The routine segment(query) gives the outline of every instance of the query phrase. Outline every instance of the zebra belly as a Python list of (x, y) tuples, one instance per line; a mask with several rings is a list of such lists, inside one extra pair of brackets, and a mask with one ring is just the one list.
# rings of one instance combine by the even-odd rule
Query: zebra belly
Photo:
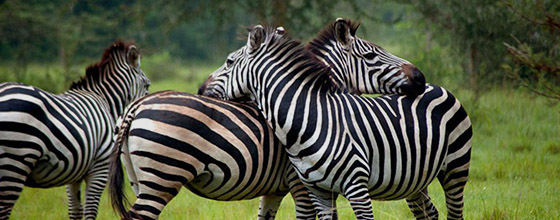
[[(270, 183), (266, 181), (254, 181), (244, 184), (239, 184), (238, 182), (228, 181), (227, 182), (226, 173), (221, 170), (216, 166), (209, 165), (206, 171), (200, 174), (189, 183), (184, 186), (194, 193), (202, 197), (217, 200), (226, 201), (243, 200), (256, 198), (263, 195), (274, 194), (286, 194), (289, 190), (285, 185)], [(265, 167), (259, 167), (255, 164), (255, 169), (262, 170), (266, 173), (273, 173), (273, 171), (269, 170)], [(286, 179), (285, 172), (279, 172), (283, 176), (278, 179)], [(227, 171), (234, 175), (236, 172)]]
[(63, 170), (64, 162), (53, 158), (51, 160), (47, 159), (41, 160), (38, 161), (27, 179), (26, 186), (33, 187), (44, 188), (53, 187), (59, 185), (53, 185), (52, 186), (53, 182), (49, 181), (50, 180), (49, 176), (53, 174), (59, 173)]
[[(87, 169), (74, 170), (74, 172), (69, 172), (73, 167), (77, 168), (78, 164), (68, 164), (68, 162), (73, 162), (73, 160), (67, 161), (58, 159), (53, 153), (49, 153), (37, 162), (34, 168), (30, 174), (26, 182), (26, 186), (33, 187), (41, 188), (45, 188), (61, 186), (78, 181), (82, 178), (85, 173)], [(89, 167), (90, 163), (89, 162), (82, 167)]]
[[(382, 164), (378, 163), (372, 165), (372, 170), (376, 171), (371, 173), (368, 184), (370, 198), (376, 200), (396, 200), (403, 199), (415, 194), (424, 189), (434, 180), (442, 168), (445, 155), (440, 156), (442, 157), (432, 158), (428, 158), (422, 161), (416, 160), (415, 161), (408, 159), (404, 162), (398, 160), (403, 160), (408, 157), (396, 157), (396, 163), (401, 163), (401, 165), (396, 166), (385, 158), (385, 163)], [(440, 151), (438, 155), (442, 155)]]
[[(435, 178), (442, 168), (445, 157), (441, 147), (435, 149), (434, 155), (441, 155), (421, 161), (417, 159), (413, 161), (408, 157), (400, 156), (393, 159), (393, 163), (388, 159), (393, 152), (389, 151), (384, 156), (384, 160), (381, 163), (379, 156), (373, 156), (373, 162), (366, 162), (370, 160), (358, 154), (349, 151), (343, 152), (336, 151), (328, 153), (312, 155), (303, 158), (291, 157), (290, 159), (296, 169), (300, 179), (304, 180), (305, 184), (311, 187), (318, 187), (326, 191), (340, 193), (344, 194), (344, 187), (346, 181), (352, 181), (360, 176), (355, 176), (350, 178), (340, 175), (361, 170), (369, 174), (368, 179), (368, 187), (370, 198), (376, 200), (397, 200), (406, 198), (422, 190), (430, 184)], [(321, 156), (328, 157), (324, 160), (331, 162), (317, 166), (317, 162), (321, 160)], [(421, 170), (414, 167), (421, 163), (424, 165)], [(351, 166), (348, 164), (360, 164), (363, 166)], [(342, 158), (355, 158), (352, 160), (345, 160)]]

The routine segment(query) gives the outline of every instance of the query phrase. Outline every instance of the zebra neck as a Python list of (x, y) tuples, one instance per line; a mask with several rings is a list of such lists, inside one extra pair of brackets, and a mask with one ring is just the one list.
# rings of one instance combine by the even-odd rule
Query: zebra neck
[(345, 76), (350, 76), (346, 67), (348, 62), (347, 57), (344, 57), (344, 53), (339, 52), (343, 50), (335, 41), (314, 41), (309, 44), (308, 49), (316, 58), (324, 64), (330, 67), (331, 71), (329, 73), (330, 79), (335, 87), (335, 89), (342, 89), (346, 91), (349, 79)]
[(125, 107), (128, 103), (125, 102), (130, 99), (127, 99), (124, 97), (128, 94), (120, 94), (116, 91), (122, 91), (115, 86), (117, 85), (112, 85), (112, 83), (104, 82), (99, 82), (95, 83), (87, 83), (82, 86), (75, 88), (70, 89), (66, 94), (72, 97), (81, 98), (92, 99), (99, 103), (101, 108), (106, 110), (112, 118), (113, 123), (121, 115)]
[[(270, 74), (264, 77), (267, 79), (257, 92), (256, 101), (259, 107), (269, 122), (278, 137), (284, 145), (290, 146), (296, 139), (302, 128), (302, 121), (315, 114), (318, 101), (317, 100), (330, 95), (331, 82), (324, 66), (319, 66), (304, 62), (297, 62), (292, 64), (288, 62), (286, 66), (290, 67)], [(310, 105), (316, 105), (310, 109)]]

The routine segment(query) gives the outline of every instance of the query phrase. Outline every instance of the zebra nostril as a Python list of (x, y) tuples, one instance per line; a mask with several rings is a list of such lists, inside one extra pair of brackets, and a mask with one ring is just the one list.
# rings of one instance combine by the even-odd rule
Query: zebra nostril
[(426, 82), (424, 74), (417, 68), (414, 68), (412, 76), (412, 81), (413, 81), (415, 85), (420, 85), (423, 93), (425, 87), (426, 86), (424, 86)]

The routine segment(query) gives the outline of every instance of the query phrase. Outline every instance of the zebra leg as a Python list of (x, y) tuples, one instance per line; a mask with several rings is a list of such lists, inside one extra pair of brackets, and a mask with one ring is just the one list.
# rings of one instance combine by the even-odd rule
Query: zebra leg
[(411, 211), (414, 215), (416, 219), (438, 219), (438, 212), (436, 208), (433, 204), (428, 194), (428, 192), (427, 188), (423, 190), (418, 192), (407, 198), (406, 199), (406, 200)]
[(194, 178), (192, 174), (185, 170), (181, 169), (177, 169), (170, 167), (164, 171), (152, 168), (153, 167), (157, 167), (162, 170), (163, 165), (157, 163), (151, 164), (143, 164), (147, 162), (140, 160), (131, 160), (136, 167), (136, 175), (138, 182), (138, 196), (132, 208), (129, 212), (132, 217), (136, 219), (150, 220), (151, 219), (158, 219), (158, 217), (167, 204), (179, 193), (181, 187), (192, 181)]
[(160, 182), (144, 181), (141, 180), (139, 183), (139, 194), (134, 204), (130, 213), (135, 219), (140, 219), (144, 220), (157, 219), (161, 212), (170, 200), (174, 198), (178, 193), (183, 185), (179, 182), (171, 183), (164, 181)]
[(437, 176), (442, 186), (445, 193), (446, 199), (447, 215), (447, 219), (451, 220), (458, 219), (463, 219), (463, 208), (464, 204), (463, 197), (464, 188), (466, 184), (468, 179), (468, 175), (469, 163), (464, 164), (461, 166), (449, 166), (454, 164), (451, 162), (447, 168), (454, 167), (454, 169), (448, 171)]
[[(8, 219), (12, 209), (20, 195), (33, 167), (37, 161), (38, 155), (33, 155), (34, 151), (26, 151), (21, 148), (0, 145), (0, 220)], [(10, 149), (16, 149), (16, 151), (10, 151)]]
[(293, 168), (289, 172), (291, 173), (288, 178), (289, 180), (289, 184), (290, 192), (294, 201), (296, 210), (296, 218), (301, 220), (306, 219), (311, 220), (315, 220), (317, 214), (315, 208), (311, 199), (309, 191), (304, 185), (298, 177)]
[(272, 219), (274, 219), (278, 209), (282, 200), (285, 195), (268, 194), (270, 195), (265, 195), (261, 196), (258, 217), (259, 220)]
[[(93, 168), (93, 172), (88, 175), (85, 180), (86, 181), (85, 198), (84, 216), (86, 220), (89, 219), (95, 219), (97, 215), (98, 207), (101, 195), (105, 187), (107, 181), (108, 173), (108, 163), (103, 163)], [(101, 161), (108, 161), (107, 159)]]
[(13, 176), (6, 175), (7, 172), (4, 170), (0, 170), (0, 220), (5, 220), (9, 219), (10, 213), (24, 186), (25, 176), (16, 175), (15, 177)]
[(352, 208), (357, 219), (374, 219), (371, 200), (368, 192), (367, 183), (360, 183), (349, 186), (346, 191), (345, 196), (348, 200)]
[(69, 184), (68, 184), (66, 188), (68, 199), (68, 214), (70, 219), (82, 219), (83, 215), (83, 213), (81, 201), (81, 181), (78, 182)]
[(327, 195), (322, 193), (321, 192), (322, 196), (318, 196), (316, 192), (314, 192), (310, 194), (310, 195), (316, 210), (317, 210), (317, 214), (319, 219), (323, 220), (338, 219), (338, 217), (336, 207), (336, 200), (338, 196), (339, 195), (335, 193)]

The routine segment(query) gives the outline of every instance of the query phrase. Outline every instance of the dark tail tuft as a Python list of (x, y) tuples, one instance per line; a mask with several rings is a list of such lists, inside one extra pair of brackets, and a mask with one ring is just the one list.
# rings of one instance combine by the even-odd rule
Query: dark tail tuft
[(114, 211), (118, 214), (124, 219), (132, 219), (128, 211), (128, 207), (130, 207), (130, 203), (128, 200), (124, 191), (124, 186), (123, 184), (124, 180), (124, 176), (123, 171), (121, 165), (121, 161), (120, 157), (122, 142), (116, 141), (113, 147), (113, 151), (110, 158), (109, 173), (109, 191), (111, 199), (111, 203)]

